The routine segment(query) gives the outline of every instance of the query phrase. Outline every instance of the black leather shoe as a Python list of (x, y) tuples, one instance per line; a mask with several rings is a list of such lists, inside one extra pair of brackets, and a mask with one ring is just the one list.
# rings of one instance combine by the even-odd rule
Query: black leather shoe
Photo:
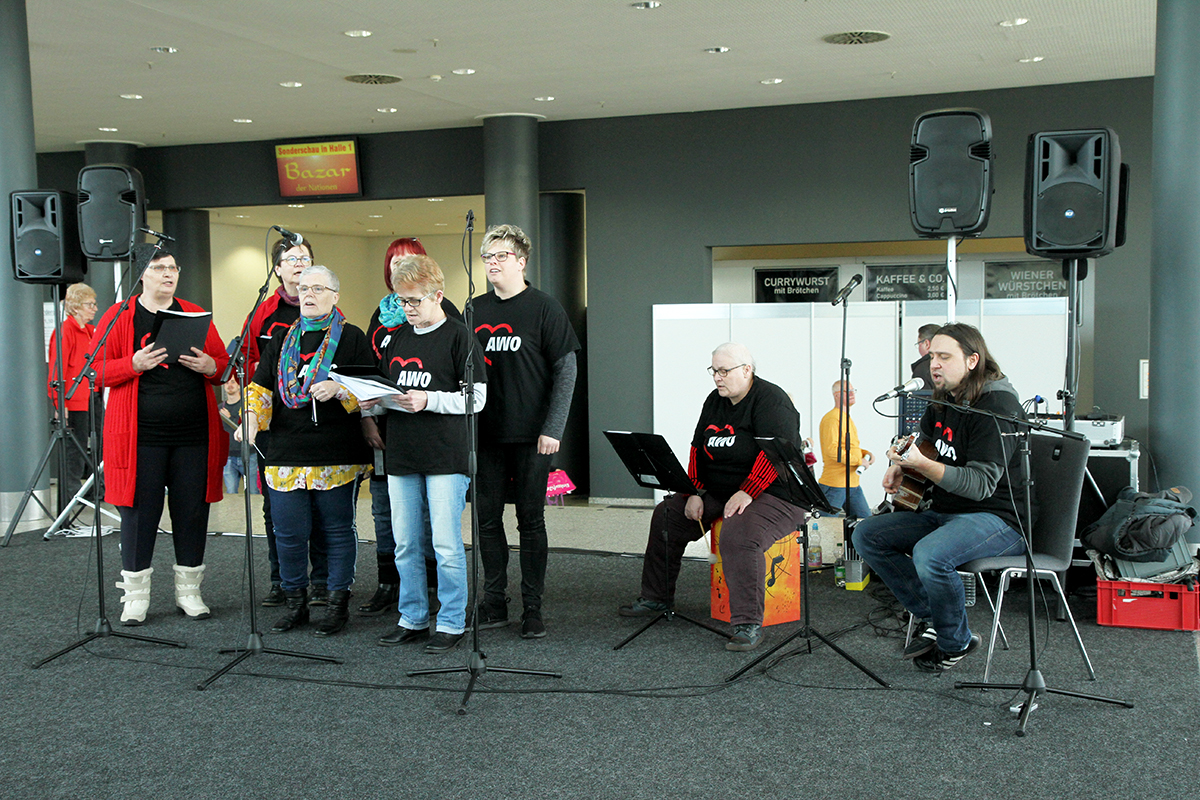
[(271, 631), (278, 633), (286, 632), (309, 621), (309, 612), (307, 604), (307, 593), (305, 589), (284, 592), (288, 612), (272, 626)]
[(316, 625), (312, 632), (314, 636), (328, 636), (338, 633), (347, 623), (349, 614), (348, 606), (351, 595), (350, 590), (336, 590), (328, 593), (325, 613)]
[(326, 606), (329, 593), (325, 584), (312, 584), (309, 588), (309, 596), (308, 605), (316, 607), (319, 606)]
[(261, 605), (264, 607), (279, 607), (285, 605), (286, 601), (286, 596), (280, 584), (273, 583), (269, 592), (262, 598)]
[(395, 630), (385, 636), (379, 637), (378, 642), (379, 646), (393, 646), (409, 644), (429, 639), (430, 635), (428, 628), (420, 629), (408, 629), (398, 625)]
[(448, 652), (454, 649), (464, 637), (464, 634), (452, 634), (439, 631), (433, 634), (426, 645), (425, 652), (431, 654), (438, 654)]
[(380, 583), (376, 591), (368, 602), (358, 607), (357, 613), (362, 616), (374, 616), (382, 614), (389, 610), (397, 611), (398, 592), (399, 584)]

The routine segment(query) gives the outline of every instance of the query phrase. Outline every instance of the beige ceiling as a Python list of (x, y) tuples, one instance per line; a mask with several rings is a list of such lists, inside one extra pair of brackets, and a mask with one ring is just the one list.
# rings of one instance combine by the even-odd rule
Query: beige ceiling
[[(637, 10), (629, 0), (27, 0), (37, 149), (42, 152), (81, 149), (84, 141), (108, 139), (154, 146), (476, 126), (482, 114), (537, 113), (552, 121), (913, 95), (1148, 76), (1154, 68), (1155, 0), (663, 0), (656, 10)], [(827, 45), (821, 37), (844, 31), (884, 31), (890, 39), (871, 45)], [(392, 74), (403, 80), (391, 85), (357, 85), (343, 79), (353, 73)], [(1030, 22), (1008, 28), (999, 23), (1019, 16)], [(371, 30), (370, 38), (350, 38), (346, 30)], [(174, 55), (152, 52), (157, 45), (178, 48)], [(730, 51), (716, 56), (704, 50), (719, 45)]]
[(468, 209), (475, 212), (477, 240), (484, 231), (485, 218), (483, 196), (439, 197), (432, 202), (426, 198), (374, 201), (310, 203), (298, 208), (289, 205), (215, 208), (210, 210), (210, 221), (214, 223), (245, 226), (263, 229), (276, 225), (299, 232), (393, 239), (402, 236), (424, 236), (444, 234), (462, 234)]

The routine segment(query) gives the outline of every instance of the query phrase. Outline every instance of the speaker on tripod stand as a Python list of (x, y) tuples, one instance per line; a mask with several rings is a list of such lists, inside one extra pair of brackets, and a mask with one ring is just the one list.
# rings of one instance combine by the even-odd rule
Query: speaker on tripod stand
[(66, 285), (81, 281), (86, 273), (86, 264), (81, 255), (76, 218), (76, 197), (68, 192), (35, 190), (14, 192), (11, 196), (12, 247), (14, 276), (20, 283)]
[(977, 236), (987, 227), (993, 190), (993, 156), (990, 118), (983, 111), (965, 108), (952, 108), (928, 112), (915, 119), (910, 146), (910, 221), (918, 235), (928, 238)]

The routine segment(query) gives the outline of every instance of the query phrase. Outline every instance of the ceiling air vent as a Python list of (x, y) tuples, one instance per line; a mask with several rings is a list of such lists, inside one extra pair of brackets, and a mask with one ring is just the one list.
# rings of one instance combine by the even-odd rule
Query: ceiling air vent
[(398, 76), (381, 74), (355, 74), (344, 77), (346, 81), (359, 84), (372, 85), (382, 85), (398, 83), (402, 81), (402, 78)]
[(889, 33), (875, 31), (854, 31), (831, 34), (823, 37), (823, 41), (830, 44), (847, 45), (857, 45), (878, 43), (891, 38)]

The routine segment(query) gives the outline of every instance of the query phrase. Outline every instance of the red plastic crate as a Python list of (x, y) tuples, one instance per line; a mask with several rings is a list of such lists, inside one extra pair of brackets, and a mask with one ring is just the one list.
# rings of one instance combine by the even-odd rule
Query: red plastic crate
[(1097, 622), (1102, 625), (1167, 630), (1200, 630), (1200, 590), (1190, 590), (1186, 585), (1139, 582), (1097, 580)]

